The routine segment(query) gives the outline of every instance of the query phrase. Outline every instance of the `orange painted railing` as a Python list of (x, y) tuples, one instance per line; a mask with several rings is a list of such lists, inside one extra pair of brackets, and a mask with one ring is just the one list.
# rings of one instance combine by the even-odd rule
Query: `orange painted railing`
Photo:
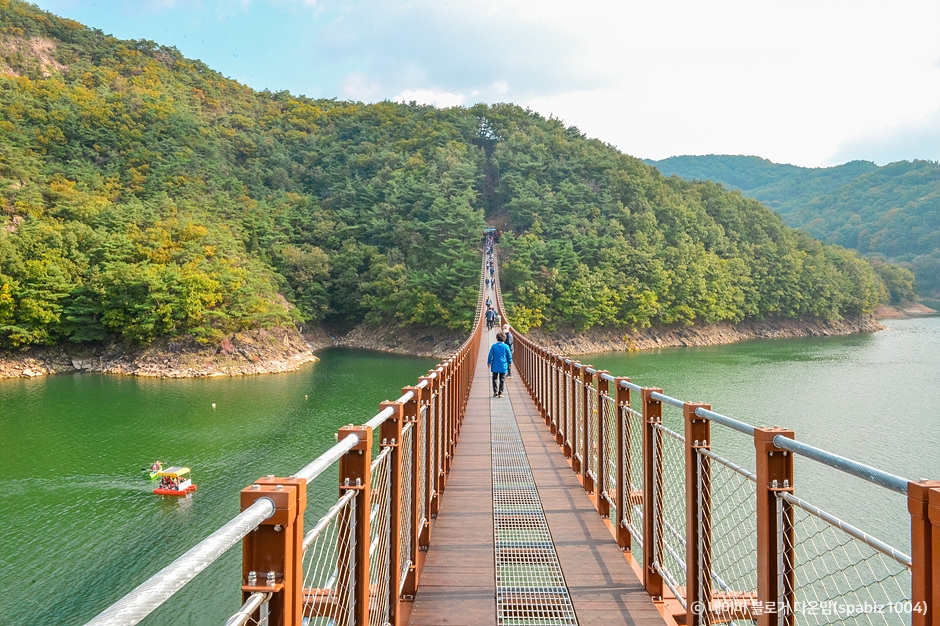
[[(420, 580), (425, 552), (433, 536), (432, 519), (440, 507), (459, 436), (482, 337), (483, 274), (472, 333), (459, 349), (411, 386), (403, 388), (400, 399), (380, 403), (379, 413), (361, 426), (349, 425), (339, 430), (336, 445), (291, 477), (262, 477), (241, 492), (241, 514), (90, 621), (90, 625), (136, 624), (243, 538), (242, 607), (227, 624), (265, 623), (271, 626), (301, 626), (307, 618), (327, 617), (331, 623), (355, 625), (404, 624), (402, 601), (413, 597)], [(303, 534), (308, 484), (338, 462), (340, 499), (311, 531)]]
[[(565, 458), (666, 620), (679, 624), (756, 623), (762, 626), (828, 622), (940, 625), (940, 481), (913, 482), (796, 441), (793, 430), (752, 426), (712, 411), (708, 404), (675, 400), (658, 388), (643, 387), (545, 348), (514, 331), (514, 365)], [(816, 481), (812, 465), (802, 477), (794, 474), (794, 455), (847, 472), (856, 479), (903, 495), (894, 510), (898, 520), (910, 519), (910, 555), (799, 497), (796, 480)], [(747, 447), (750, 438), (754, 456), (736, 463), (728, 459)], [(664, 409), (674, 412), (669, 423), (682, 424), (674, 431), (663, 422)], [(720, 445), (715, 446), (712, 429), (722, 429)], [(506, 320), (501, 294), (497, 292), (497, 307)], [(728, 450), (720, 449), (735, 437), (744, 437)], [(868, 507), (868, 502), (853, 502), (846, 508)]]

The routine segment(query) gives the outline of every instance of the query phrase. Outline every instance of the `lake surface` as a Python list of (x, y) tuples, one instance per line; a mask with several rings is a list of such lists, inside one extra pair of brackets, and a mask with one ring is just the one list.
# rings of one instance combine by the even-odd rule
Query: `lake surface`
[[(264, 474), (291, 475), (335, 443), (336, 430), (347, 423), (362, 423), (377, 413), (379, 401), (398, 398), (402, 386), (410, 385), (436, 364), (435, 360), (333, 348), (319, 354), (322, 360), (295, 373), (227, 379), (166, 380), (83, 374), (0, 381), (0, 613), (9, 624), (82, 624), (239, 513), (239, 491)], [(146, 620), (146, 624), (222, 624), (240, 605), (241, 550), (236, 547)], [(156, 460), (190, 466), (199, 491), (185, 499), (155, 496), (139, 469)], [(313, 524), (337, 497), (336, 469), (311, 488), (307, 522)]]
[[(81, 624), (238, 513), (238, 491), (265, 474), (290, 475), (332, 445), (338, 426), (372, 418), (381, 400), (392, 399), (436, 363), (432, 360), (337, 349), (321, 352), (322, 361), (296, 373), (231, 379), (161, 380), (82, 374), (0, 382), (0, 612), (10, 624)], [(940, 478), (940, 423), (933, 411), (940, 403), (940, 317), (888, 321), (889, 330), (871, 335), (749, 342), (725, 346), (583, 356), (580, 360), (682, 399), (709, 402), (715, 411), (754, 424), (780, 425), (794, 429), (798, 439), (908, 478)], [(798, 459), (795, 483), (798, 494), (907, 550), (906, 511), (903, 497)], [(235, 548), (143, 623), (222, 624), (239, 605), (240, 550)], [(191, 466), (199, 490), (188, 499), (159, 498), (138, 470), (155, 460)], [(741, 434), (714, 427), (714, 450), (753, 469), (753, 443)], [(335, 472), (311, 488), (307, 524), (311, 524), (337, 496)], [(680, 412), (664, 408), (664, 422), (681, 432)]]
[[(794, 430), (798, 440), (912, 480), (924, 478), (940, 479), (940, 423), (935, 408), (940, 402), (940, 316), (884, 321), (888, 329), (877, 333), (836, 337), (749, 341), (733, 345), (695, 348), (673, 348), (631, 354), (611, 353), (580, 356), (580, 361), (631, 379), (639, 385), (662, 387), (666, 395), (685, 401), (710, 402), (714, 411), (754, 425), (780, 426)], [(796, 494), (908, 552), (909, 522), (904, 497), (797, 456), (794, 481)], [(738, 432), (712, 425), (713, 450), (753, 471), (755, 454), (752, 440)], [(682, 434), (681, 411), (664, 405), (664, 423)]]

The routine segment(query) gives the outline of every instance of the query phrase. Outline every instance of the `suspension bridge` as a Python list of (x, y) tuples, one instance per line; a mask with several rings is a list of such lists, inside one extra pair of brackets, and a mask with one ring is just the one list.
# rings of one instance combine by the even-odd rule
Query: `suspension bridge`
[[(496, 271), (491, 287), (484, 253), (477, 315), (471, 337), (452, 355), (362, 424), (340, 428), (335, 446), (290, 477), (265, 476), (240, 492), (242, 513), (88, 622), (92, 626), (137, 624), (223, 554), (241, 544), (243, 573), (231, 583), (241, 588), (244, 605), (234, 608), (226, 626), (261, 624), (272, 626), (485, 624), (514, 625), (619, 624), (659, 625), (758, 624), (762, 626), (834, 623), (940, 625), (932, 607), (940, 607), (940, 482), (908, 480), (797, 441), (792, 430), (754, 426), (711, 410), (709, 404), (683, 401), (550, 351), (514, 332), (514, 371), (503, 397), (492, 397), (486, 354), (496, 335), (482, 320), (483, 299), (491, 296), (504, 316)], [(800, 497), (794, 457), (846, 472), (854, 480), (905, 496), (910, 520), (909, 553)], [(303, 528), (308, 488), (338, 464), (337, 501), (311, 529)], [(721, 429), (720, 442), (736, 436), (754, 442), (749, 462), (733, 462), (713, 435)]]

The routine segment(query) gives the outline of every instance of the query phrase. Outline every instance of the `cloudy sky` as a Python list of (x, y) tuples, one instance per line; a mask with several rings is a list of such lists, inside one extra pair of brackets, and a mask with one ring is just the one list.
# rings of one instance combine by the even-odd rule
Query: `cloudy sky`
[(255, 89), (283, 90), (308, 96), (366, 101), (405, 100), (447, 106), (510, 101), (558, 118), (634, 156), (658, 159), (680, 154), (752, 154), (778, 162), (817, 167), (863, 158), (878, 163), (918, 159), (940, 160), (940, 2), (934, 0), (541, 0), (37, 0), (40, 7), (122, 38), (145, 38), (170, 46)]

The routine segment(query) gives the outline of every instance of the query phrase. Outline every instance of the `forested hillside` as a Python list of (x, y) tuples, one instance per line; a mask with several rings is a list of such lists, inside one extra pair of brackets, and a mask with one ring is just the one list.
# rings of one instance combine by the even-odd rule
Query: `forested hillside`
[(3, 222), (0, 237), (0, 341), (8, 346), (61, 341), (89, 342), (117, 332), (126, 342), (145, 343), (160, 335), (188, 333), (207, 341), (241, 328), (325, 321), (346, 326), (377, 318), (466, 329), (473, 317), (479, 261), (473, 246), (483, 227), (483, 214), (475, 198), (483, 154), (469, 142), (478, 131), (474, 117), (463, 112), (387, 104), (369, 105), (297, 98), (285, 93), (254, 92), (167, 48), (148, 42), (122, 42), (15, 1), (0, 0), (0, 192)]
[(162, 336), (190, 335), (208, 344), (237, 329), (324, 324), (339, 328), (385, 321), (466, 330), (473, 318), (479, 271), (478, 244), (485, 220), (506, 228), (503, 279), (512, 313), (519, 325), (644, 326), (782, 317), (828, 319), (867, 313), (886, 290), (870, 266), (853, 253), (821, 244), (786, 227), (768, 209), (712, 184), (665, 179), (655, 170), (560, 123), (510, 105), (446, 109), (389, 103), (370, 105), (253, 91), (172, 50), (149, 41), (121, 41), (15, 0), (0, 0), (0, 348), (115, 338), (140, 346)]
[(668, 176), (675, 174), (687, 180), (714, 180), (760, 201), (781, 214), (788, 225), (801, 229), (822, 240), (899, 262), (914, 271), (919, 288), (924, 293), (940, 293), (940, 164), (928, 161), (900, 162), (879, 166), (869, 162), (857, 161), (830, 168), (806, 168), (774, 163), (757, 157), (710, 155), (674, 157), (660, 161), (647, 161)]

